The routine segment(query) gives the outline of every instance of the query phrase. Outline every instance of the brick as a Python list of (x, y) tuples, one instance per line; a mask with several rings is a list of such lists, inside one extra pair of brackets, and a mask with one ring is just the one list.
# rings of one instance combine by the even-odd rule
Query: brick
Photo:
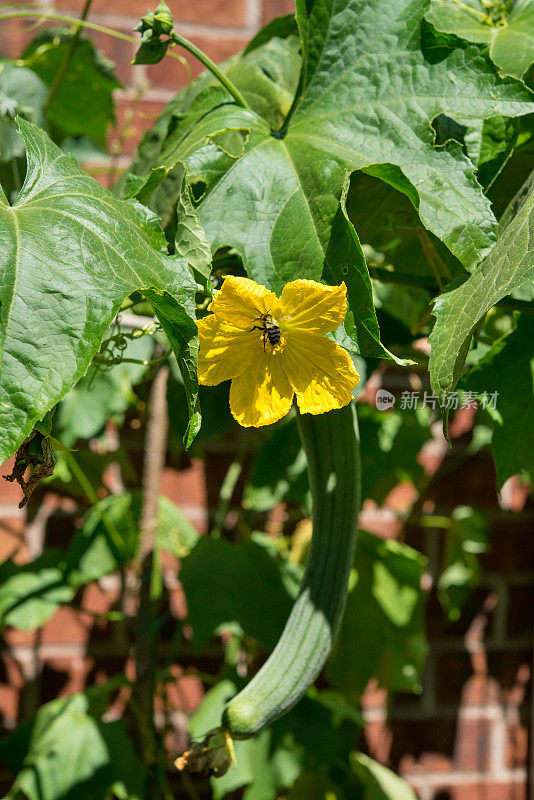
[(171, 2), (170, 5), (175, 21), (218, 26), (224, 26), (238, 28), (246, 25), (246, 13), (247, 5), (246, 0), (192, 0), (186, 3)]
[(28, 559), (28, 550), (25, 539), (25, 529), (26, 517), (24, 513), (13, 516), (3, 516), (0, 520), (0, 563), (10, 558), (20, 564), (26, 563)]
[[(187, 73), (180, 61), (166, 55), (163, 61), (156, 65), (147, 66), (146, 76), (151, 86), (158, 89), (170, 89), (177, 92), (184, 88), (189, 82)], [(241, 50), (248, 43), (248, 38), (238, 36), (230, 38), (225, 37), (192, 35), (188, 37), (191, 41), (207, 54), (215, 63), (220, 63)], [(174, 52), (186, 58), (195, 77), (201, 73), (204, 69), (203, 65), (195, 58), (185, 51), (175, 48)]]
[(3, 641), (7, 648), (21, 647), (32, 648), (36, 646), (37, 630), (24, 631), (9, 627), (3, 632)]
[[(114, 65), (115, 73), (118, 79), (124, 86), (128, 86), (135, 81), (137, 70), (131, 63), (138, 48), (138, 44), (119, 39), (106, 34), (94, 31), (88, 31), (87, 35), (92, 39), (97, 49), (101, 51)], [(128, 35), (132, 36), (132, 31), (131, 27), (114, 24), (113, 27), (117, 30)]]
[(384, 721), (377, 720), (370, 722), (366, 722), (364, 729), (364, 735), (367, 749), (370, 756), (381, 763), (385, 764), (389, 763), (393, 736), (391, 729)]
[(365, 500), (359, 518), (359, 526), (363, 529), (385, 539), (398, 539), (400, 535), (402, 527), (402, 520), (395, 510), (384, 507), (378, 508), (373, 501)]
[(392, 509), (401, 514), (407, 514), (413, 506), (417, 499), (419, 494), (415, 486), (409, 482), (401, 482), (390, 491), (384, 501), (385, 506)]
[(14, 19), (3, 22), (0, 31), (0, 52), (5, 56), (12, 58), (16, 58), (20, 57), (26, 47), (36, 36), (38, 32), (33, 27), (33, 20), (18, 20)]
[(85, 615), (81, 614), (66, 606), (61, 606), (51, 619), (41, 630), (41, 643), (44, 645), (60, 645), (67, 644), (71, 645), (76, 644), (82, 646), (87, 643), (92, 625), (92, 621)]
[(500, 687), (498, 682), (495, 678), (485, 675), (474, 675), (466, 681), (461, 693), (461, 702), (463, 706), (473, 705), (478, 706), (482, 706), (486, 704), (495, 704), (499, 702), (500, 698)]
[(0, 660), (0, 716), (5, 726), (11, 728), (16, 721), (19, 711), (20, 692), (24, 685), (24, 680), (22, 668), (15, 658), (8, 653), (4, 653)]
[(519, 475), (515, 475), (507, 479), (500, 490), (499, 503), (502, 509), (517, 512), (522, 511), (529, 499), (531, 487), (529, 481), (523, 481)]
[(457, 725), (454, 758), (454, 768), (459, 771), (488, 772), (492, 766), (492, 736), (495, 724), (500, 724), (500, 720), (478, 719), (465, 719), (460, 715)]
[(449, 773), (453, 770), (452, 762), (449, 758), (440, 753), (434, 752), (425, 752), (417, 761), (411, 756), (406, 756), (401, 759), (399, 765), (399, 773), (404, 777), (409, 777), (413, 774)]
[(446, 789), (447, 794), (441, 794), (442, 800), (526, 800), (526, 785), (522, 782), (494, 782), (481, 779), (479, 783), (467, 783), (463, 786), (451, 786)]
[(187, 468), (178, 470), (167, 468), (163, 472), (161, 484), (161, 492), (168, 497), (179, 506), (205, 506), (206, 502), (206, 497), (205, 474), (203, 462), (198, 459), (192, 459)]
[(85, 588), (83, 592), (81, 604), (84, 609), (94, 614), (104, 614), (110, 611), (118, 601), (120, 597), (120, 584), (107, 584), (105, 587), (96, 583), (92, 583)]
[(508, 736), (505, 757), (506, 767), (510, 769), (522, 768), (526, 768), (528, 764), (529, 754), (529, 727), (518, 724), (508, 725)]
[(179, 670), (175, 670), (176, 673), (174, 681), (168, 683), (166, 687), (168, 700), (173, 710), (181, 710), (189, 714), (193, 713), (200, 703), (204, 695), (204, 688), (202, 682), (199, 677), (193, 674), (180, 675)]
[(169, 607), (172, 614), (175, 619), (184, 620), (187, 616), (187, 603), (185, 593), (181, 584), (179, 583), (174, 587), (169, 589)]
[[(140, 141), (145, 131), (152, 127), (166, 104), (161, 101), (153, 101), (143, 98), (137, 100), (119, 95), (116, 105), (117, 124), (110, 132), (108, 139), (109, 147), (112, 153), (120, 137), (125, 137), (120, 141), (121, 155), (132, 155)], [(108, 181), (102, 180), (103, 185), (107, 185)]]
[[(18, 505), (23, 496), (22, 491), (17, 483), (5, 480), (5, 476), (11, 474), (14, 463), (14, 457), (13, 457), (0, 466), (0, 504), (13, 504)], [(0, 51), (5, 52), (2, 42), (0, 38)]]
[[(203, 24), (212, 26), (243, 27), (246, 23), (246, 0), (191, 0), (181, 3), (176, 0), (170, 0), (168, 4), (171, 10), (175, 23), (183, 22)], [(97, 15), (126, 15), (132, 18), (131, 31), (137, 22), (150, 9), (155, 5), (148, 0), (130, 0), (126, 2), (122, 0), (93, 0), (91, 8), (91, 21), (106, 24), (106, 20), (99, 20)], [(72, 11), (75, 16), (79, 16), (84, 4), (79, 0), (56, 0), (55, 6), (65, 10)]]
[(263, 0), (262, 5), (262, 19), (264, 23), (270, 21), (273, 17), (293, 13), (295, 9), (293, 0)]

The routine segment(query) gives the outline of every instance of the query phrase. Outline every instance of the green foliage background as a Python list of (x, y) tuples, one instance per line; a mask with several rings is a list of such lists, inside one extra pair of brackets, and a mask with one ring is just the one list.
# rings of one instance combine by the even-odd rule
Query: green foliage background
[[(184, 447), (205, 460), (222, 441), (234, 452), (208, 536), (200, 537), (171, 500), (160, 498), (151, 580), (157, 630), (169, 620), (162, 571), (162, 552), (180, 558), (191, 633), (175, 622), (170, 655), (161, 656), (153, 681), (162, 688), (173, 679), (169, 669), (190, 644), (198, 657), (217, 640), (220, 670), (205, 677), (210, 689), (190, 721), (191, 736), (199, 738), (218, 724), (224, 704), (273, 647), (296, 595), (307, 553), (306, 519), (311, 511), (305, 460), (293, 417), (240, 439), (228, 411), (227, 386), (198, 390), (196, 324), (226, 274), (245, 274), (278, 292), (297, 276), (348, 286), (349, 314), (334, 338), (349, 350), (364, 381), (383, 362), (397, 371), (415, 363), (438, 398), (455, 391), (479, 398), (498, 391), (498, 405), (478, 414), (471, 453), (491, 442), (498, 490), (510, 475), (534, 473), (532, 288), (534, 215), (532, 93), (534, 2), (427, 0), (297, 0), (296, 16), (278, 17), (221, 68), (235, 94), (208, 70), (173, 99), (139, 146), (134, 162), (109, 193), (80, 168), (88, 153), (103, 148), (114, 116), (113, 91), (120, 84), (89, 38), (73, 28), (41, 32), (17, 60), (0, 61), (0, 213), (5, 234), (0, 245), (0, 462), (11, 457), (34, 428), (60, 448), (52, 488), (77, 500), (86, 511), (66, 550), (48, 549), (28, 565), (9, 559), (0, 566), (0, 626), (29, 630), (42, 626), (64, 604), (74, 603), (80, 589), (113, 572), (129, 570), (137, 555), (142, 502), (136, 465), (123, 441), (115, 452), (88, 450), (88, 440), (104, 441), (109, 419), (122, 431), (126, 418), (144, 422), (148, 388), (160, 355), (169, 362), (170, 459), (183, 457)], [(245, 800), (410, 799), (412, 790), (390, 771), (357, 751), (363, 725), (358, 703), (370, 678), (394, 692), (420, 692), (425, 655), (423, 556), (403, 542), (385, 541), (361, 530), (341, 633), (321, 681), (289, 715), (237, 748), (237, 765), (211, 784), (214, 799), (240, 790)], [(105, 711), (128, 681), (123, 678), (50, 703), (0, 743), (0, 753), (13, 777), (7, 798), (33, 800), (168, 797), (168, 757), (159, 732), (155, 752), (142, 749), (132, 706), (121, 720), (107, 721)], [(399, 481), (409, 482), (421, 498), (429, 482), (416, 457), (431, 434), (432, 410), (401, 408), (385, 413), (359, 401), (363, 460), (363, 498), (380, 504)], [(437, 589), (445, 614), (456, 620), (478, 575), (477, 556), (487, 548), (486, 520), (475, 510), (459, 506), (449, 519), (428, 518), (426, 525), (444, 528), (447, 542)], [(162, 4), (139, 23), (143, 39), (136, 63), (158, 63), (176, 37), (170, 11)], [(267, 513), (283, 501), (289, 518), (279, 537), (265, 535)], [(239, 476), (243, 503), (235, 528), (225, 529), (226, 513)], [(133, 333), (116, 318), (121, 309), (152, 318)], [(119, 462), (126, 491), (112, 493), (105, 468)], [(136, 629), (121, 606), (107, 617), (135, 639)], [(413, 343), (430, 336), (430, 359)], [(54, 78), (65, 63), (68, 68), (58, 86)]]

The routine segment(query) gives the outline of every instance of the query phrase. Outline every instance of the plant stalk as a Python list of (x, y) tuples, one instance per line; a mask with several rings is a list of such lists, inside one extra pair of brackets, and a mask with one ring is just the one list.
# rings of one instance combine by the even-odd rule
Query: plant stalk
[(174, 32), (172, 32), (172, 41), (182, 47), (198, 59), (214, 76), (227, 90), (234, 98), (238, 105), (246, 109), (250, 108), (247, 102), (237, 88), (232, 82), (206, 54), (190, 41), (181, 35)]
[(45, 112), (48, 117), (50, 107), (64, 78), (67, 73), (71, 63), (82, 32), (82, 24), (87, 18), (93, 0), (86, 0), (79, 22), (75, 25), (75, 30), (64, 58), (57, 72), (54, 77), (45, 106)]
[(151, 590), (156, 544), (158, 504), (161, 475), (165, 463), (168, 432), (168, 412), (166, 395), (169, 370), (168, 365), (160, 365), (150, 388), (148, 418), (146, 432), (142, 487), (142, 500), (139, 541), (135, 565), (140, 580), (139, 606), (135, 627), (134, 657), (136, 664), (136, 682), (133, 694), (133, 701), (139, 712), (140, 718), (139, 742), (148, 770), (148, 775), (146, 795), (147, 799), (155, 795), (154, 789), (158, 781), (158, 747), (154, 716), (154, 699), (156, 684), (158, 649), (157, 598), (154, 598)]

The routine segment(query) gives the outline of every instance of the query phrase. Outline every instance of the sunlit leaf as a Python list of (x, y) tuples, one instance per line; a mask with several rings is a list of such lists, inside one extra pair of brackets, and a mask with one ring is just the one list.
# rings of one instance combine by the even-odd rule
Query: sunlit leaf
[(339, 635), (325, 672), (334, 686), (342, 690), (350, 697), (357, 698), (363, 691), (369, 679), (375, 675), (387, 689), (406, 691), (420, 691), (420, 677), (426, 654), (423, 615), (424, 596), (420, 587), (421, 575), (425, 565), (425, 558), (412, 548), (392, 540), (384, 540), (361, 530), (358, 535), (352, 588), (349, 592), (345, 611)]
[(524, 314), (518, 322), (516, 330), (494, 344), (486, 355), (469, 372), (462, 383), (462, 387), (477, 394), (482, 405), (487, 408), (494, 429), (491, 446), (497, 473), (497, 483), (499, 490), (509, 476), (524, 472), (534, 478), (534, 317)]
[(431, 7), (425, 18), (440, 31), (450, 33), (472, 42), (488, 44), (491, 58), (504, 74), (521, 78), (534, 61), (534, 42), (532, 34), (534, 27), (534, 2), (530, 0), (516, 0), (508, 5), (506, 12), (498, 15), (497, 19), (493, 20), (491, 8), (485, 8), (481, 0), (431, 0)]
[(3, 739), (0, 745), (0, 754), (12, 772), (18, 773), (6, 798), (33, 800), (72, 800), (83, 797), (93, 800), (107, 800), (111, 793), (128, 800), (137, 800), (143, 796), (144, 784), (143, 769), (122, 721), (103, 722), (101, 718), (109, 702), (113, 685), (108, 684), (70, 697), (57, 699), (41, 707), (34, 719)]
[(146, 290), (170, 337), (177, 356), (187, 374), (192, 408), (196, 401), (194, 296), (196, 288), (184, 259), (162, 254), (163, 237), (155, 221), (131, 204), (116, 199), (89, 176), (81, 172), (72, 157), (64, 155), (41, 130), (20, 119), (19, 126), (27, 145), (28, 170), (25, 184), (13, 207), (0, 195), (0, 215), (5, 233), (0, 252), (3, 279), (0, 285), (0, 422), (1, 428), (0, 463), (11, 455), (40, 419), (82, 378), (125, 297), (138, 288)]
[(534, 250), (532, 238), (532, 231), (534, 224), (534, 181), (529, 181), (516, 201), (508, 223), (490, 254), (473, 274), (462, 285), (443, 294), (437, 300), (434, 307), (436, 322), (430, 338), (431, 352), (429, 365), (432, 387), (439, 396), (454, 389), (463, 371), (473, 332), (479, 321), (490, 308), (499, 300), (512, 292), (534, 277)]
[[(113, 71), (113, 66), (94, 46), (91, 40), (82, 35), (79, 39), (66, 72), (46, 112), (48, 121), (59, 138), (86, 135), (105, 147), (107, 130), (114, 119), (113, 91), (121, 86)], [(50, 29), (42, 32), (28, 45), (22, 55), (21, 64), (30, 69), (50, 88), (69, 50), (73, 32), (63, 29)]]

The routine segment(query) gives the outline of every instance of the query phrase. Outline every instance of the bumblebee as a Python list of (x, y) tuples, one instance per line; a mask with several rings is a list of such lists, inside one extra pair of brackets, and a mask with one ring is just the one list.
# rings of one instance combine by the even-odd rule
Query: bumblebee
[(263, 331), (262, 336), (264, 352), (267, 340), (272, 348), (281, 342), (281, 330), (275, 318), (270, 313), (266, 313), (259, 316), (257, 320), (263, 324), (253, 326), (250, 330), (259, 330)]

